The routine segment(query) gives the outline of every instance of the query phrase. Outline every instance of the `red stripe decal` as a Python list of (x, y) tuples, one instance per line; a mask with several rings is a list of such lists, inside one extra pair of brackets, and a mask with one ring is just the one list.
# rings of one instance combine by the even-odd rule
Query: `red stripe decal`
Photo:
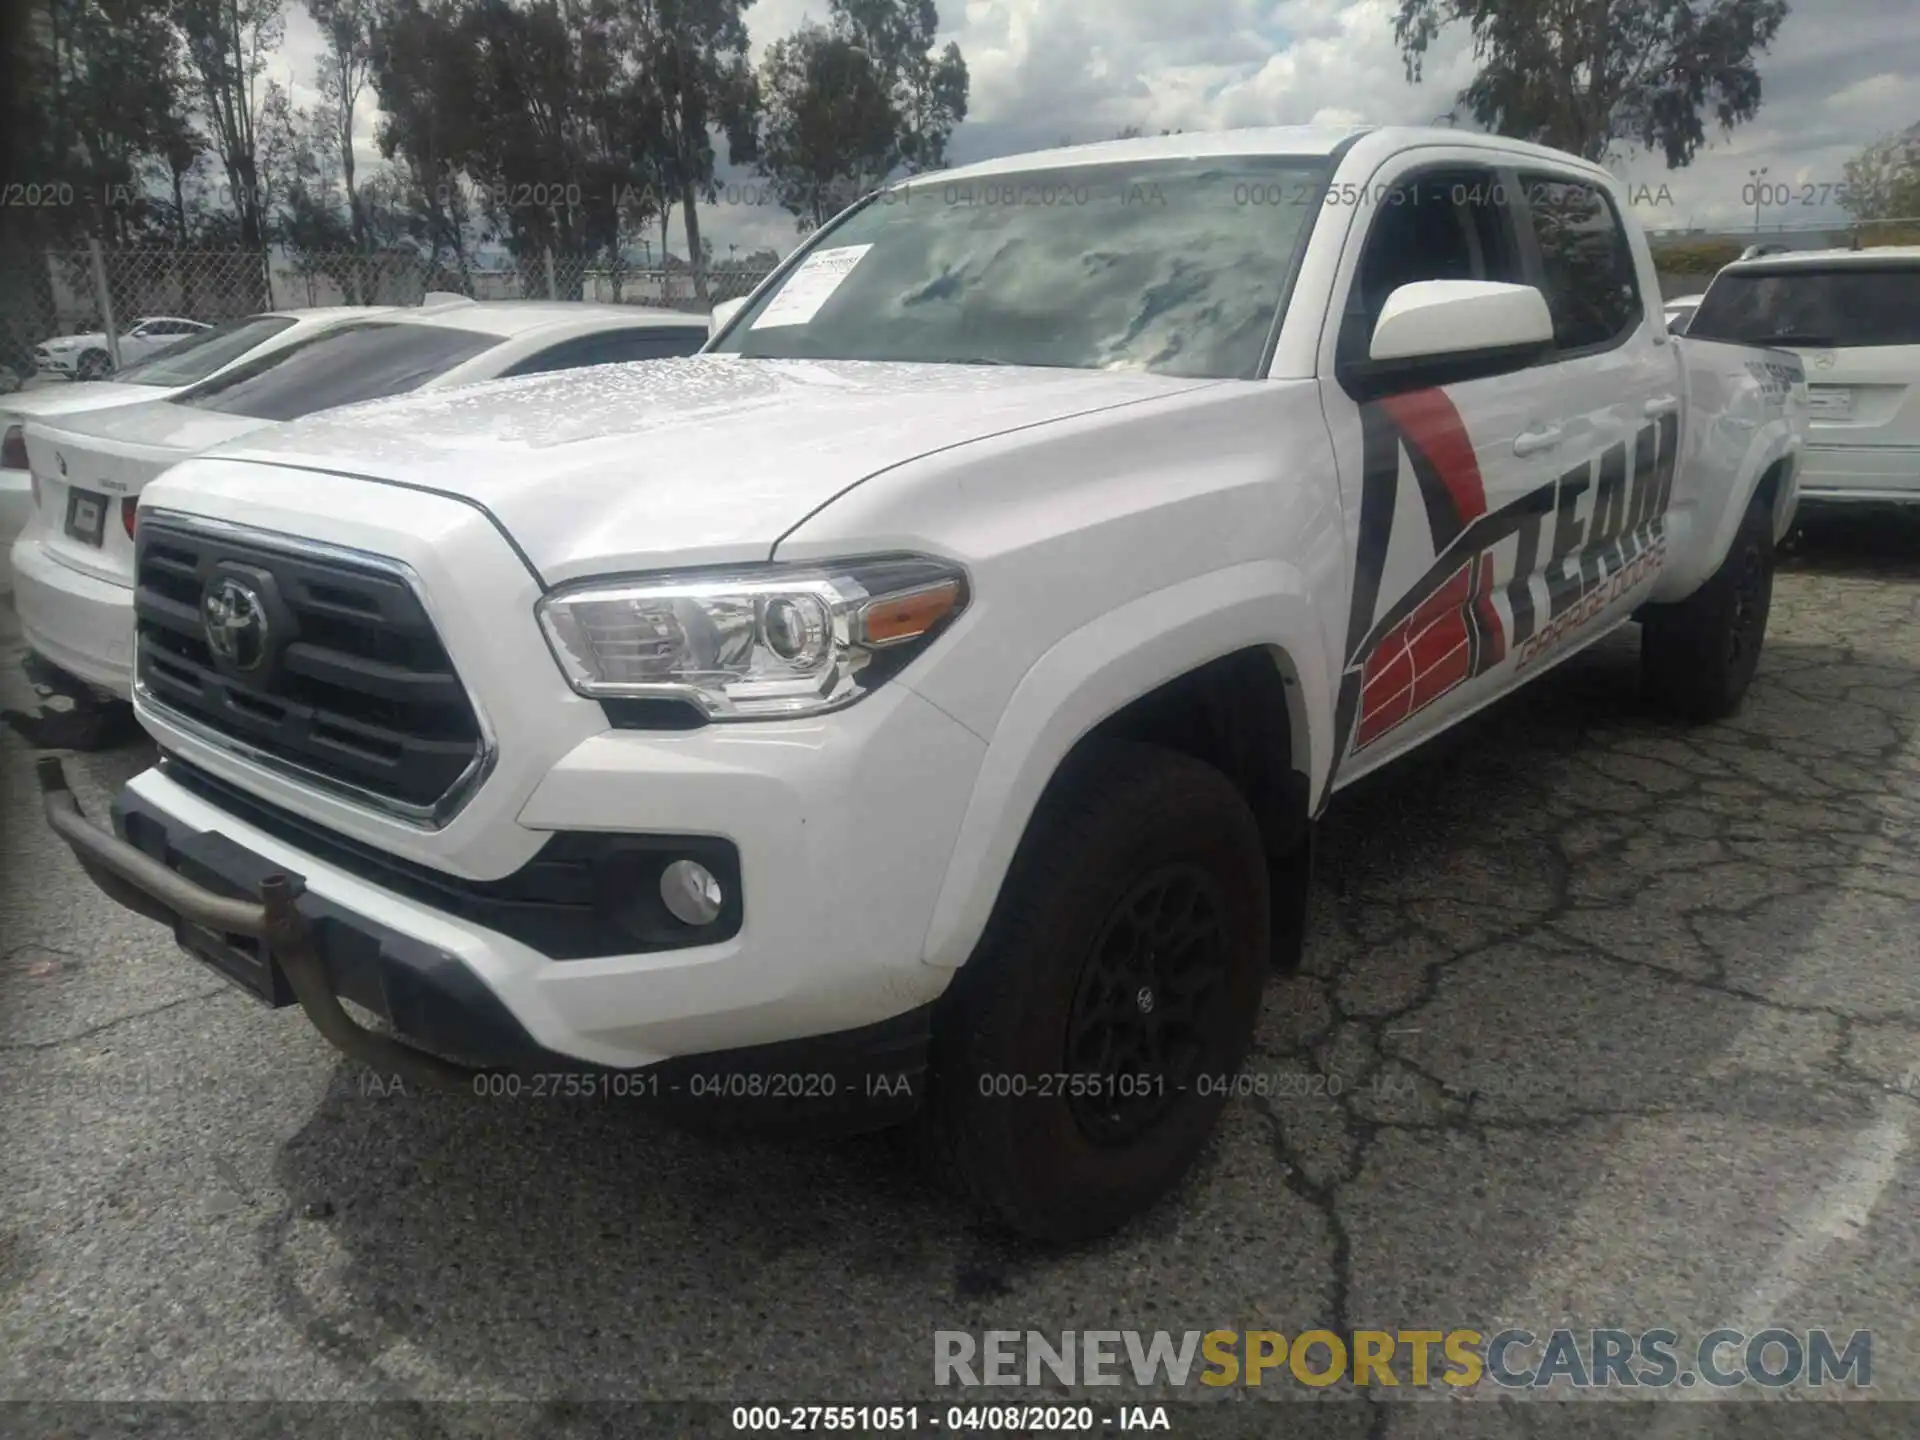
[(1462, 526), (1486, 514), (1487, 504), (1474, 446), (1457, 411), (1444, 390), (1434, 388), (1386, 397), (1381, 402), (1409, 445), (1418, 449), (1440, 476), (1449, 493)]

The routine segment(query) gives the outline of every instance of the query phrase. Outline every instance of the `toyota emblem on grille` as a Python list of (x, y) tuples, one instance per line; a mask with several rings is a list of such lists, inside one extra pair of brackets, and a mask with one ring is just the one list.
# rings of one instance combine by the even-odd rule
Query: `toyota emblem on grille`
[(269, 627), (265, 607), (259, 594), (248, 585), (227, 577), (206, 590), (201, 607), (203, 624), (209, 648), (219, 660), (238, 670), (251, 670), (260, 665), (267, 653)]

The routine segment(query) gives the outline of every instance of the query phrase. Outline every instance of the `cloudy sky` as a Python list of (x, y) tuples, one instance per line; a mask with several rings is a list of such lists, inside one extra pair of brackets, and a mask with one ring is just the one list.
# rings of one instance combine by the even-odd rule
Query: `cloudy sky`
[[(1443, 34), (1419, 87), (1407, 84), (1392, 36), (1392, 0), (940, 0), (942, 38), (958, 40), (971, 73), (970, 118), (955, 132), (951, 153), (962, 162), (1072, 141), (1108, 138), (1123, 127), (1202, 129), (1293, 123), (1427, 123), (1444, 111), (1473, 71), (1464, 32)], [(1649, 227), (1754, 224), (1749, 172), (1766, 166), (1766, 182), (1792, 185), (1791, 203), (1763, 206), (1759, 219), (1767, 225), (1839, 218), (1833, 205), (1803, 206), (1806, 188), (1839, 184), (1844, 161), (1879, 135), (1920, 123), (1920, 0), (1798, 0), (1761, 68), (1765, 100), (1756, 121), (1714, 142), (1688, 169), (1670, 172), (1657, 157), (1617, 160), (1615, 170), (1649, 201), (1638, 210)], [(798, 238), (789, 216), (759, 201), (752, 176), (740, 174), (702, 220), (720, 255), (770, 244), (785, 252)], [(306, 101), (321, 41), (299, 0), (290, 0), (286, 39), (275, 70)], [(748, 13), (756, 52), (826, 9), (825, 0), (757, 0)], [(362, 119), (362, 164), (376, 163), (370, 113)]]

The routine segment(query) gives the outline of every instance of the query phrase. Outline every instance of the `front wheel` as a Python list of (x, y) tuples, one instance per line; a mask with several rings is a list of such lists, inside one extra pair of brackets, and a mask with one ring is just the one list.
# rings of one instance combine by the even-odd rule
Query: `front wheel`
[(1095, 742), (1070, 759), (1035, 813), (979, 950), (957, 975), (936, 1016), (930, 1100), (924, 1118), (948, 1173), (989, 1215), (1017, 1233), (1049, 1242), (1074, 1241), (1109, 1232), (1171, 1190), (1196, 1161), (1250, 1043), (1269, 963), (1268, 871), (1256, 820), (1235, 786), (1219, 770), (1176, 752), (1139, 743)]
[(83, 381), (96, 381), (108, 374), (111, 368), (110, 358), (106, 352), (97, 350), (89, 350), (81, 356), (76, 367), (76, 379)]
[(1689, 721), (1704, 722), (1726, 718), (1737, 711), (1755, 673), (1769, 617), (1775, 561), (1771, 506), (1758, 495), (1749, 506), (1723, 565), (1691, 596), (1677, 604), (1653, 607), (1642, 622), (1642, 684), (1649, 697)]

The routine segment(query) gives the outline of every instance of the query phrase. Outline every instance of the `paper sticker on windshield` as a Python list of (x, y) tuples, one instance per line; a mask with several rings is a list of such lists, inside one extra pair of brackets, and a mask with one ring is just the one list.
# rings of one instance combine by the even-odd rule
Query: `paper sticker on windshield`
[(863, 244), (824, 249), (814, 252), (789, 276), (779, 291), (750, 328), (755, 330), (808, 323), (845, 280), (872, 244)]

